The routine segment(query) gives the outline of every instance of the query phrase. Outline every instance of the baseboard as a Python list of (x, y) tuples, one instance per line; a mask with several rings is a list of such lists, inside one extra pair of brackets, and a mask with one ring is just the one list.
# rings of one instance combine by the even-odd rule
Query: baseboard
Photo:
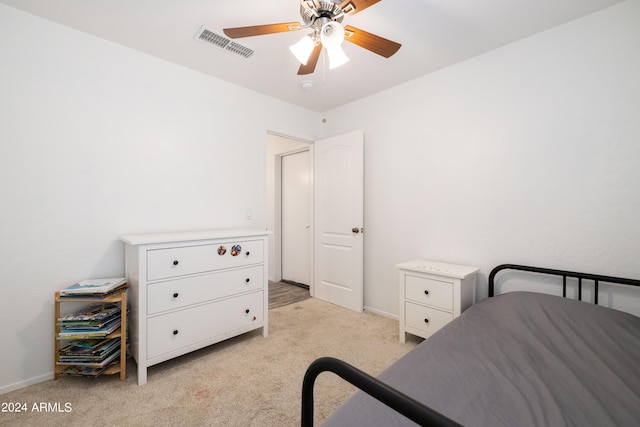
[(0, 394), (6, 393), (26, 387), (32, 385), (40, 383), (45, 381), (52, 380), (54, 376), (53, 372), (45, 374), (39, 376), (28, 379), (29, 380), (22, 381), (4, 386), (0, 387)]
[(364, 310), (370, 312), (386, 317), (391, 318), (395, 320), (399, 320), (399, 315), (395, 315), (378, 309), (376, 309), (365, 305)]

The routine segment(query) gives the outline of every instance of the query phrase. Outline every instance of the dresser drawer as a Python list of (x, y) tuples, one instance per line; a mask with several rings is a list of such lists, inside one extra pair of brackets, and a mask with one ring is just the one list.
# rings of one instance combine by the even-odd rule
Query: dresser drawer
[(241, 293), (262, 289), (264, 285), (263, 266), (258, 265), (239, 269), (227, 270), (201, 275), (175, 279), (163, 282), (149, 284), (147, 294), (147, 314), (154, 314), (169, 310), (181, 308), (187, 306)]
[(240, 296), (150, 318), (147, 320), (148, 336), (147, 358), (151, 359), (158, 356), (211, 339), (222, 336), (233, 336), (238, 334), (234, 331), (249, 327), (254, 323), (263, 321), (264, 315), (264, 306), (263, 293), (262, 291)]
[(420, 276), (410, 275), (405, 275), (405, 293), (407, 299), (447, 310), (453, 310), (453, 283), (442, 280), (436, 280)]
[(230, 242), (202, 245), (178, 247), (162, 249), (152, 249), (147, 251), (147, 280), (150, 281), (181, 276), (246, 265), (262, 263), (264, 258), (264, 247), (262, 239), (256, 241)]
[(405, 306), (405, 321), (406, 325), (424, 332), (428, 334), (432, 334), (452, 320), (453, 320), (453, 314), (435, 309), (407, 302)]

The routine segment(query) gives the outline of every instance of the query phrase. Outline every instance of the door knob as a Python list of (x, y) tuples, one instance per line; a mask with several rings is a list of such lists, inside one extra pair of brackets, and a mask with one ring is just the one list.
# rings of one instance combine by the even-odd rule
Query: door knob
[(352, 232), (356, 234), (360, 232), (360, 228), (358, 227), (353, 227), (352, 230)]

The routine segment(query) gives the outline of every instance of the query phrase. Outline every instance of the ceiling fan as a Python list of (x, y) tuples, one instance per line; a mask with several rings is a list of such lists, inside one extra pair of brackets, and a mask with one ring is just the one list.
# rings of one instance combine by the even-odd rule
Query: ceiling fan
[(314, 72), (319, 57), (323, 47), (327, 49), (329, 60), (329, 68), (335, 68), (349, 60), (341, 47), (343, 40), (347, 41), (387, 58), (396, 53), (401, 46), (400, 44), (349, 25), (343, 27), (342, 22), (344, 18), (356, 14), (377, 3), (382, 0), (300, 0), (300, 12), (304, 25), (296, 22), (229, 28), (223, 30), (226, 35), (231, 38), (238, 38), (293, 31), (311, 29), (312, 33), (306, 35), (297, 43), (289, 48), (302, 64), (298, 71), (298, 75), (310, 74)]

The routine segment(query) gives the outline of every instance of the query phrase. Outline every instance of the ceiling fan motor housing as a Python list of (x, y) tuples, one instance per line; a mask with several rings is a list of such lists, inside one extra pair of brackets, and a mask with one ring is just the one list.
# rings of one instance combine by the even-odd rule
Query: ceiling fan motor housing
[(334, 21), (341, 23), (345, 15), (345, 11), (337, 4), (342, 2), (341, 0), (325, 1), (301, 0), (300, 13), (305, 25), (312, 26), (318, 18), (326, 18), (323, 20)]

